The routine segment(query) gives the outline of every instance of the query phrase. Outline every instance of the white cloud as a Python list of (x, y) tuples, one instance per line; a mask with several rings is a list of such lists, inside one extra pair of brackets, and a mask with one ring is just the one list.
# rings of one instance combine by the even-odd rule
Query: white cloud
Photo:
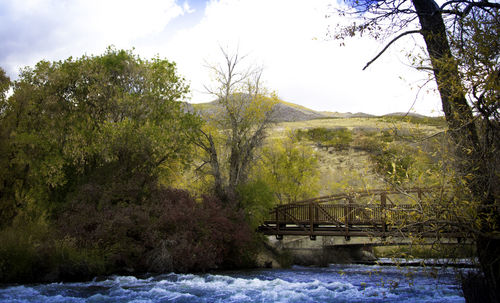
[[(0, 39), (7, 42), (0, 46), (0, 65), (11, 69), (33, 64), (42, 58), (52, 60), (89, 53), (102, 53), (107, 45), (113, 44), (120, 48), (135, 47), (140, 56), (149, 57), (157, 53), (161, 56), (177, 62), (181, 73), (192, 82), (193, 101), (209, 101), (211, 97), (203, 94), (203, 85), (209, 81), (208, 71), (203, 67), (204, 59), (212, 62), (219, 58), (219, 45), (240, 49), (241, 53), (249, 53), (254, 63), (265, 65), (264, 76), (268, 87), (276, 91), (283, 99), (319, 110), (366, 112), (377, 114), (408, 110), (412, 104), (416, 95), (415, 83), (426, 75), (405, 66), (406, 58), (398, 51), (407, 43), (412, 44), (411, 38), (398, 42), (366, 71), (361, 71), (364, 64), (381, 49), (382, 45), (367, 38), (349, 40), (346, 47), (339, 47), (339, 42), (324, 39), (328, 23), (336, 22), (324, 17), (328, 10), (329, 0), (212, 0), (208, 2), (152, 0), (143, 1), (65, 0), (33, 0), (19, 2), (7, 1), (0, 5), (0, 11), (7, 8), (9, 17), (5, 22), (0, 21)], [(415, 107), (417, 111), (426, 114), (439, 109), (439, 102), (436, 93), (420, 94)], [(3, 24), (13, 24), (2, 30)]]
[(189, 3), (186, 1), (184, 2), (182, 7), (183, 7), (184, 12), (189, 14), (190, 13), (194, 13), (195, 11), (194, 9), (190, 7)]
[(78, 56), (84, 53), (101, 53), (107, 46), (112, 44), (118, 47), (128, 48), (132, 47), (137, 39), (161, 32), (171, 20), (183, 14), (185, 10), (173, 0), (145, 0), (141, 1), (123, 0), (65, 0), (61, 1), (53, 0), (34, 0), (24, 1), (8, 0), (0, 4), (0, 8), (7, 17), (0, 22), (0, 40), (8, 45), (0, 48), (0, 64), (7, 65), (10, 73), (14, 73), (13, 66), (17, 68), (26, 65), (31, 65), (42, 59), (56, 60), (71, 56)]
[[(360, 111), (378, 114), (410, 110), (416, 96), (416, 83), (426, 75), (406, 66), (404, 56), (397, 48), (405, 44), (399, 43), (366, 71), (361, 71), (364, 64), (381, 49), (381, 44), (366, 38), (349, 40), (346, 47), (339, 47), (339, 42), (324, 39), (328, 22), (333, 22), (324, 18), (329, 1), (303, 1), (277, 0), (273, 1), (255, 0), (225, 1), (210, 1), (203, 18), (195, 27), (179, 31), (165, 46), (165, 54), (178, 62), (180, 69), (193, 83), (194, 101), (208, 101), (212, 97), (202, 94), (203, 84), (209, 82), (209, 76), (202, 66), (204, 57), (210, 61), (219, 58), (218, 45), (237, 47), (244, 53), (249, 52), (257, 63), (262, 63), (266, 69), (264, 73), (269, 88), (277, 91), (282, 98), (317, 110), (347, 111), (356, 112)], [(439, 109), (439, 103), (436, 95), (421, 93), (413, 110), (427, 114)]]

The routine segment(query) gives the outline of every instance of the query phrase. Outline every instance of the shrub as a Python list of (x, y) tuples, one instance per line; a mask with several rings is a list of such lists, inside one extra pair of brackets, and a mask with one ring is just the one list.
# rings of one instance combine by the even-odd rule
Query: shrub
[(320, 127), (316, 128), (312, 128), (307, 130), (299, 130), (295, 133), (295, 137), (299, 140), (307, 139), (313, 142), (320, 147), (333, 147), (338, 150), (347, 149), (352, 141), (352, 132), (346, 128), (341, 128), (331, 129)]
[(348, 149), (349, 147), (351, 142), (353, 141), (352, 136), (352, 132), (345, 128), (335, 130), (332, 137), (328, 142), (327, 140), (327, 145), (332, 145), (335, 149), (340, 150)]
[(355, 148), (371, 153), (375, 154), (380, 152), (383, 148), (384, 147), (384, 143), (379, 140), (378, 138), (374, 137), (369, 137), (365, 136), (361, 138), (357, 140), (356, 139), (356, 144)]
[(414, 157), (410, 152), (394, 146), (394, 147), (389, 146), (380, 152), (372, 155), (372, 159), (375, 163), (375, 170), (381, 175), (388, 181), (392, 184), (396, 184), (400, 185), (407, 181), (411, 180), (413, 176), (410, 169), (415, 162), (416, 161)]
[(86, 280), (96, 275), (104, 273), (104, 265), (103, 260), (96, 251), (78, 248), (73, 238), (67, 237), (62, 237), (42, 219), (34, 221), (17, 221), (13, 226), (3, 229), (0, 233), (0, 275), (0, 282), (45, 282), (57, 280)]
[(224, 266), (232, 266), (246, 261), (245, 252), (252, 244), (252, 234), (249, 227), (244, 222), (243, 214), (233, 209), (222, 207), (220, 201), (207, 195), (199, 202), (186, 191), (170, 189), (157, 189), (152, 193), (151, 198), (140, 204), (130, 203), (107, 203), (99, 205), (74, 202), (59, 216), (58, 225), (65, 235), (75, 238), (77, 247), (100, 250), (105, 256), (108, 272), (132, 271), (136, 272), (203, 271)]
[(199, 202), (186, 191), (160, 188), (153, 191), (149, 198), (140, 203), (135, 203), (125, 200), (116, 201), (113, 196), (104, 195), (110, 199), (104, 200), (98, 194), (98, 189), (89, 185), (86, 189), (90, 197), (101, 199), (99, 203), (90, 203), (79, 196), (62, 210), (51, 224), (40, 215), (36, 221), (18, 217), (13, 226), (3, 229), (0, 233), (0, 282), (44, 282), (66, 280), (87, 280), (98, 275), (119, 273), (166, 272), (183, 272), (204, 271), (217, 268), (250, 266), (257, 248), (253, 233), (246, 223), (243, 212), (227, 207), (223, 207), (220, 201), (210, 196), (205, 196)]

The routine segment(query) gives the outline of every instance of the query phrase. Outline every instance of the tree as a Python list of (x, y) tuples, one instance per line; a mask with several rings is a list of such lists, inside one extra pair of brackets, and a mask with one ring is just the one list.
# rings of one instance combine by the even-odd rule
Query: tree
[(189, 88), (178, 75), (174, 63), (158, 58), (143, 60), (131, 52), (109, 48), (102, 56), (84, 56), (80, 58), (54, 62), (41, 61), (33, 68), (24, 68), (14, 86), (13, 94), (7, 101), (0, 127), (5, 134), (6, 145), (2, 147), (1, 159), (7, 159), (0, 169), (3, 173), (0, 177), (0, 205), (2, 224), (6, 224), (21, 210), (38, 209), (38, 213), (48, 213), (74, 199), (96, 204), (105, 203), (142, 203), (159, 177), (169, 173), (172, 163), (186, 163), (190, 157), (190, 128), (198, 128), (198, 118), (184, 111), (180, 102)]
[(273, 121), (274, 106), (277, 102), (277, 97), (266, 92), (261, 86), (262, 68), (256, 67), (245, 68), (242, 64), (245, 57), (237, 53), (230, 55), (227, 50), (220, 48), (223, 56), (223, 63), (218, 65), (211, 65), (207, 66), (214, 76), (215, 82), (214, 87), (206, 87), (207, 91), (216, 98), (216, 111), (207, 118), (207, 124), (204, 129), (200, 129), (201, 139), (195, 142), (204, 152), (203, 165), (210, 164), (210, 173), (214, 179), (214, 185), (217, 196), (226, 201), (236, 196), (238, 186), (247, 182), (249, 170), (255, 159), (255, 153), (262, 144), (266, 136), (267, 129)]
[[(349, 1), (348, 5), (353, 9), (352, 13), (363, 18), (363, 23), (345, 27), (335, 36), (342, 39), (357, 33), (369, 32), (377, 36), (384, 30), (395, 36), (379, 54), (364, 67), (368, 68), (392, 43), (410, 34), (420, 34), (424, 39), (430, 66), (418, 67), (431, 72), (435, 80), (441, 97), (442, 107), (455, 148), (455, 164), (460, 174), (460, 179), (469, 192), (472, 200), (477, 202), (476, 212), (478, 220), (474, 235), (481, 268), (490, 291), (489, 296), (492, 302), (500, 301), (500, 221), (499, 176), (498, 172), (500, 153), (498, 146), (499, 122), (499, 91), (498, 48), (499, 4), (487, 0), (479, 1), (454, 0), (445, 2), (440, 6), (433, 0), (387, 0), (379, 1), (363, 0)], [(480, 38), (484, 36), (493, 38), (488, 42)]]
[(10, 88), (11, 84), (9, 77), (6, 74), (4, 70), (0, 67), (0, 117), (3, 115), (4, 109), (6, 105), (6, 101), (7, 97), (6, 95), (9, 88)]
[[(6, 195), (6, 191), (8, 191), (9, 182), (7, 180), (9, 173), (8, 169), (9, 165), (9, 158), (6, 156), (8, 152), (8, 129), (5, 128), (4, 125), (5, 114), (7, 106), (7, 92), (11, 85), (10, 79), (7, 76), (4, 70), (0, 67), (0, 203), (4, 200), (4, 196)], [(3, 218), (4, 207), (1, 203), (0, 206), (0, 219)]]
[(259, 161), (256, 174), (270, 186), (280, 204), (296, 202), (316, 195), (318, 191), (319, 171), (318, 161), (314, 151), (311, 147), (294, 142), (287, 137), (286, 139), (274, 141), (265, 146)]

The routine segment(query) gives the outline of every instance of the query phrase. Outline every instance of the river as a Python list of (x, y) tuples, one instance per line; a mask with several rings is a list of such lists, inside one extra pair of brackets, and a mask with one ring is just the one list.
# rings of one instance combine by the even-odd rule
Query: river
[(229, 271), (206, 274), (169, 274), (139, 277), (125, 276), (113, 276), (82, 283), (61, 283), (0, 286), (0, 302), (175, 302), (351, 302), (464, 302), (455, 269), (449, 268), (380, 266), (376, 265), (331, 265), (324, 268), (300, 267), (296, 266), (289, 269), (268, 269), (241, 271)]

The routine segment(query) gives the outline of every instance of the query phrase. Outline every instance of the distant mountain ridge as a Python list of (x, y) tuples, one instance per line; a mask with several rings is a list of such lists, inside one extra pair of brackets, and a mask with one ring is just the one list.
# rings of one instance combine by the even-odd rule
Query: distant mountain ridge
[[(304, 121), (316, 119), (337, 118), (362, 118), (377, 117), (377, 116), (360, 112), (356, 113), (349, 113), (351, 112), (344, 113), (325, 111), (315, 111), (304, 106), (284, 101), (280, 101), (276, 106), (275, 121), (278, 122), (291, 122)], [(211, 102), (203, 103), (188, 103), (187, 106), (188, 111), (194, 111), (203, 116), (208, 116), (215, 112), (219, 106), (216, 100)], [(397, 112), (388, 114), (381, 116), (404, 116), (406, 115), (414, 117), (426, 117), (422, 115), (413, 113), (403, 113)]]

